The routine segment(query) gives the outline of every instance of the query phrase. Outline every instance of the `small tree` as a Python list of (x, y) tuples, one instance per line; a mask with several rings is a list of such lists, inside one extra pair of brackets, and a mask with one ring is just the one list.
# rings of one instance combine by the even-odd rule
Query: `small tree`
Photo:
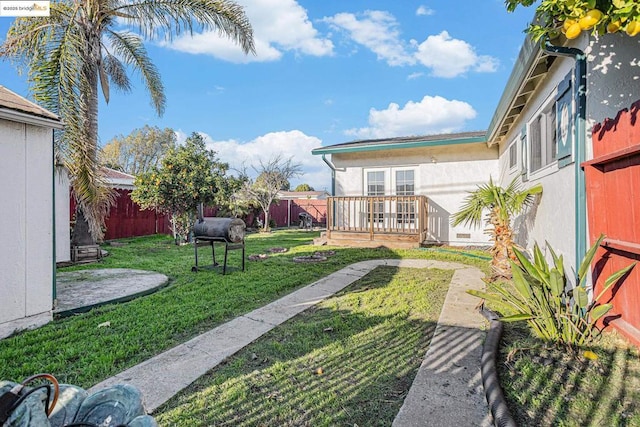
[(276, 200), (278, 192), (288, 185), (290, 179), (301, 174), (301, 164), (293, 163), (292, 158), (285, 160), (279, 155), (264, 163), (261, 159), (258, 167), (252, 167), (259, 174), (255, 181), (247, 179), (240, 194), (244, 199), (258, 204), (264, 213), (264, 218), (263, 231), (268, 231), (269, 227), (269, 206)]
[(294, 191), (298, 192), (302, 192), (315, 191), (313, 187), (312, 188), (309, 184), (303, 183), (297, 186)]
[(577, 38), (582, 31), (589, 31), (600, 34), (624, 31), (631, 37), (640, 34), (640, 2), (636, 0), (543, 0), (539, 4), (534, 0), (505, 0), (508, 11), (514, 11), (518, 5), (527, 7), (537, 3), (536, 18), (527, 30), (536, 41), (546, 37), (552, 39), (562, 32), (569, 39)]
[(131, 198), (144, 209), (153, 208), (170, 215), (171, 227), (177, 244), (188, 240), (189, 231), (194, 222), (197, 206), (201, 203), (214, 204), (217, 200), (217, 196), (226, 194), (227, 179), (225, 175), (228, 169), (228, 165), (218, 161), (214, 151), (206, 149), (205, 143), (201, 135), (194, 132), (186, 141), (185, 145), (169, 149), (162, 160), (159, 168), (152, 168), (149, 172), (138, 175), (135, 182), (136, 187), (132, 193)]
[(521, 190), (516, 177), (506, 188), (495, 185), (490, 177), (489, 183), (481, 185), (466, 198), (460, 210), (452, 216), (452, 224), (456, 226), (462, 223), (476, 227), (481, 225), (484, 212), (488, 210), (486, 221), (490, 227), (487, 231), (491, 236), (493, 242), (492, 253), (492, 266), (494, 278), (501, 277), (510, 278), (511, 272), (509, 261), (515, 258), (514, 252), (513, 231), (511, 223), (513, 216), (522, 212), (524, 208), (532, 203), (534, 195), (542, 193), (542, 188), (539, 184), (526, 190)]
[(169, 149), (175, 146), (177, 138), (175, 132), (170, 128), (162, 129), (145, 125), (143, 128), (134, 130), (127, 136), (120, 135), (115, 137), (103, 147), (100, 153), (100, 160), (103, 165), (134, 175), (147, 172), (154, 167), (158, 167), (162, 158)]

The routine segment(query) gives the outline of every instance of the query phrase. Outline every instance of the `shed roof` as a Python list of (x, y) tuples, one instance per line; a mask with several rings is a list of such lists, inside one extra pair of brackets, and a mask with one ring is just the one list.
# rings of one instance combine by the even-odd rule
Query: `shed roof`
[(26, 99), (1, 85), (0, 86), (0, 109), (4, 108), (25, 113), (31, 115), (57, 121), (61, 121), (60, 117), (53, 113)]
[(382, 139), (360, 140), (343, 143), (326, 147), (314, 148), (311, 153), (315, 155), (324, 154), (344, 153), (355, 152), (386, 150), (395, 149), (450, 145), (476, 143), (486, 143), (486, 131), (468, 132), (417, 136), (388, 138)]

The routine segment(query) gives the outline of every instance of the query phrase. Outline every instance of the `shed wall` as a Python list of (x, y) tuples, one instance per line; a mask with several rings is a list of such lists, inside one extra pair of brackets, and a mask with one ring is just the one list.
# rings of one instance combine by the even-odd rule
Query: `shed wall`
[(0, 237), (3, 243), (0, 247), (0, 263), (3, 273), (3, 279), (0, 283), (0, 294), (2, 298), (2, 309), (0, 313), (0, 337), (6, 336), (15, 330), (45, 323), (51, 319), (53, 279), (53, 231), (52, 209), (53, 203), (52, 178), (53, 174), (52, 153), (52, 133), (50, 129), (0, 119), (0, 179), (6, 184), (0, 196), (0, 204), (3, 208), (0, 218)]

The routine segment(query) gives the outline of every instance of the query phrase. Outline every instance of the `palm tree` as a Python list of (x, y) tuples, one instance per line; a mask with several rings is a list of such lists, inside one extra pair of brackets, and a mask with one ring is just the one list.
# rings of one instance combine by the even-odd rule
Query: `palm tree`
[[(255, 52), (251, 27), (242, 7), (230, 0), (63, 0), (50, 3), (50, 16), (41, 18), (19, 18), (14, 21), (0, 50), (0, 58), (7, 58), (28, 71), (30, 89), (36, 102), (59, 114), (65, 122), (65, 130), (56, 136), (56, 147), (69, 169), (74, 193), (77, 200), (76, 224), (73, 241), (79, 239), (77, 231), (84, 226), (90, 233), (89, 237), (94, 243), (102, 237), (102, 224), (112, 202), (112, 193), (104, 186), (99, 171), (98, 154), (98, 84), (108, 104), (111, 85), (127, 93), (132, 88), (127, 71), (138, 71), (159, 117), (163, 114), (166, 102), (163, 85), (158, 71), (147, 54), (143, 41), (160, 37), (169, 40), (186, 31), (191, 33), (196, 29), (214, 29), (238, 43), (245, 53)], [(124, 26), (131, 30), (119, 30)]]
[(543, 192), (540, 184), (525, 190), (521, 190), (517, 177), (505, 188), (496, 185), (490, 177), (489, 183), (481, 185), (466, 198), (460, 210), (453, 215), (452, 223), (455, 227), (463, 222), (465, 226), (470, 225), (477, 228), (481, 225), (484, 211), (489, 210), (486, 220), (490, 227), (487, 231), (491, 236), (493, 243), (492, 252), (492, 266), (494, 278), (502, 277), (511, 278), (509, 259), (516, 260), (513, 251), (514, 246), (511, 219), (523, 211), (523, 209), (532, 203), (535, 195)]

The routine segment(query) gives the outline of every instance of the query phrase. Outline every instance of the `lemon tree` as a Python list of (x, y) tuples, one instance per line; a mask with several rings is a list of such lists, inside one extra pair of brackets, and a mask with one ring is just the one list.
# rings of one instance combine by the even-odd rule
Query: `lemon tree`
[[(568, 39), (575, 39), (584, 31), (601, 34), (623, 31), (629, 36), (634, 37), (640, 34), (640, 1), (636, 0), (544, 0), (537, 6), (535, 22), (526, 29), (536, 41), (545, 38), (555, 39), (561, 32)], [(507, 9), (512, 12), (519, 5), (527, 7), (535, 4), (536, 0), (506, 0)]]

